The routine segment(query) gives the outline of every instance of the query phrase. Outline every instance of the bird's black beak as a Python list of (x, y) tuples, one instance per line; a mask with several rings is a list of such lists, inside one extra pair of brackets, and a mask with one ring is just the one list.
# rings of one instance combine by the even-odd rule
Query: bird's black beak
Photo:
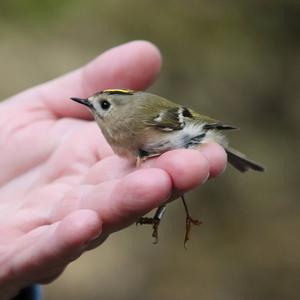
[(81, 98), (71, 97), (70, 99), (86, 106), (90, 108), (91, 108), (93, 107), (91, 102), (87, 99)]

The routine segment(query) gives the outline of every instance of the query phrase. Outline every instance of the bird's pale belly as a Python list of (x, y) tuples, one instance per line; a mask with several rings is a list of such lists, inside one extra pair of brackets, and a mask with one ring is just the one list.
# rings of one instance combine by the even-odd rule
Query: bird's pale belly
[(142, 146), (140, 150), (151, 155), (159, 154), (173, 149), (178, 149), (182, 148), (189, 149), (198, 147), (201, 143), (216, 142), (223, 146), (227, 144), (225, 137), (219, 132), (211, 130), (210, 131), (204, 130), (202, 124), (188, 124), (183, 128), (184, 129), (166, 133), (161, 132), (156, 135), (152, 135), (150, 139)]

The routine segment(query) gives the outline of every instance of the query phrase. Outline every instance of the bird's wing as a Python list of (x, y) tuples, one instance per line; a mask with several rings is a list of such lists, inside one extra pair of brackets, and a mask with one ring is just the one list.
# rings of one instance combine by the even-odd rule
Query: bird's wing
[(173, 107), (162, 110), (161, 112), (149, 121), (147, 123), (148, 125), (153, 126), (161, 130), (166, 131), (180, 130), (184, 128), (186, 118), (193, 118), (192, 114), (191, 113), (187, 108), (180, 106), (175, 106), (177, 107)]
[(147, 125), (152, 126), (164, 131), (170, 131), (179, 130), (183, 129), (187, 121), (193, 121), (200, 122), (204, 124), (203, 129), (206, 130), (226, 130), (237, 129), (237, 127), (219, 121), (206, 116), (200, 115), (189, 109), (185, 107), (181, 106), (176, 106), (174, 107), (169, 107), (162, 110), (160, 112), (158, 115), (156, 115), (147, 121)]
[(219, 122), (214, 122), (212, 123), (206, 123), (203, 127), (203, 129), (208, 130), (214, 130), (212, 129), (221, 130), (231, 130), (238, 129), (238, 127), (231, 125)]

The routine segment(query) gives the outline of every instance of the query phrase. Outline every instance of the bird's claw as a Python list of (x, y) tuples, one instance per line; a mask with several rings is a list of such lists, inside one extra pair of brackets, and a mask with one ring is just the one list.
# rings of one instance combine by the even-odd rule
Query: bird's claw
[(191, 225), (199, 225), (203, 223), (200, 220), (194, 219), (189, 215), (187, 215), (186, 218), (186, 229), (184, 241), (184, 248), (187, 249), (187, 242), (191, 239), (189, 238), (191, 227)]

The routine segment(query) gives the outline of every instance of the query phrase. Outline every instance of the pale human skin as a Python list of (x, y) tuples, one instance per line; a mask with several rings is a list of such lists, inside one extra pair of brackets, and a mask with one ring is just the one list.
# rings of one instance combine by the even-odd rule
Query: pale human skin
[(157, 158), (149, 160), (139, 168), (113, 154), (89, 112), (84, 107), (69, 100), (71, 96), (86, 97), (104, 88), (128, 88), (142, 90), (148, 87), (158, 75), (161, 64), (161, 57), (157, 48), (150, 43), (142, 41), (135, 41), (110, 49), (85, 66), (62, 77), (25, 91), (0, 103), (0, 275), (0, 299), (8, 299), (17, 294), (20, 289), (34, 283), (47, 283), (58, 277), (69, 263), (79, 257), (82, 253), (99, 245), (112, 233), (122, 229), (135, 222), (138, 218), (167, 200), (173, 192), (183, 193), (205, 182), (207, 178), (216, 176), (224, 170), (226, 163), (226, 155), (222, 148), (216, 144), (205, 145), (199, 150), (177, 150), (168, 152)]

